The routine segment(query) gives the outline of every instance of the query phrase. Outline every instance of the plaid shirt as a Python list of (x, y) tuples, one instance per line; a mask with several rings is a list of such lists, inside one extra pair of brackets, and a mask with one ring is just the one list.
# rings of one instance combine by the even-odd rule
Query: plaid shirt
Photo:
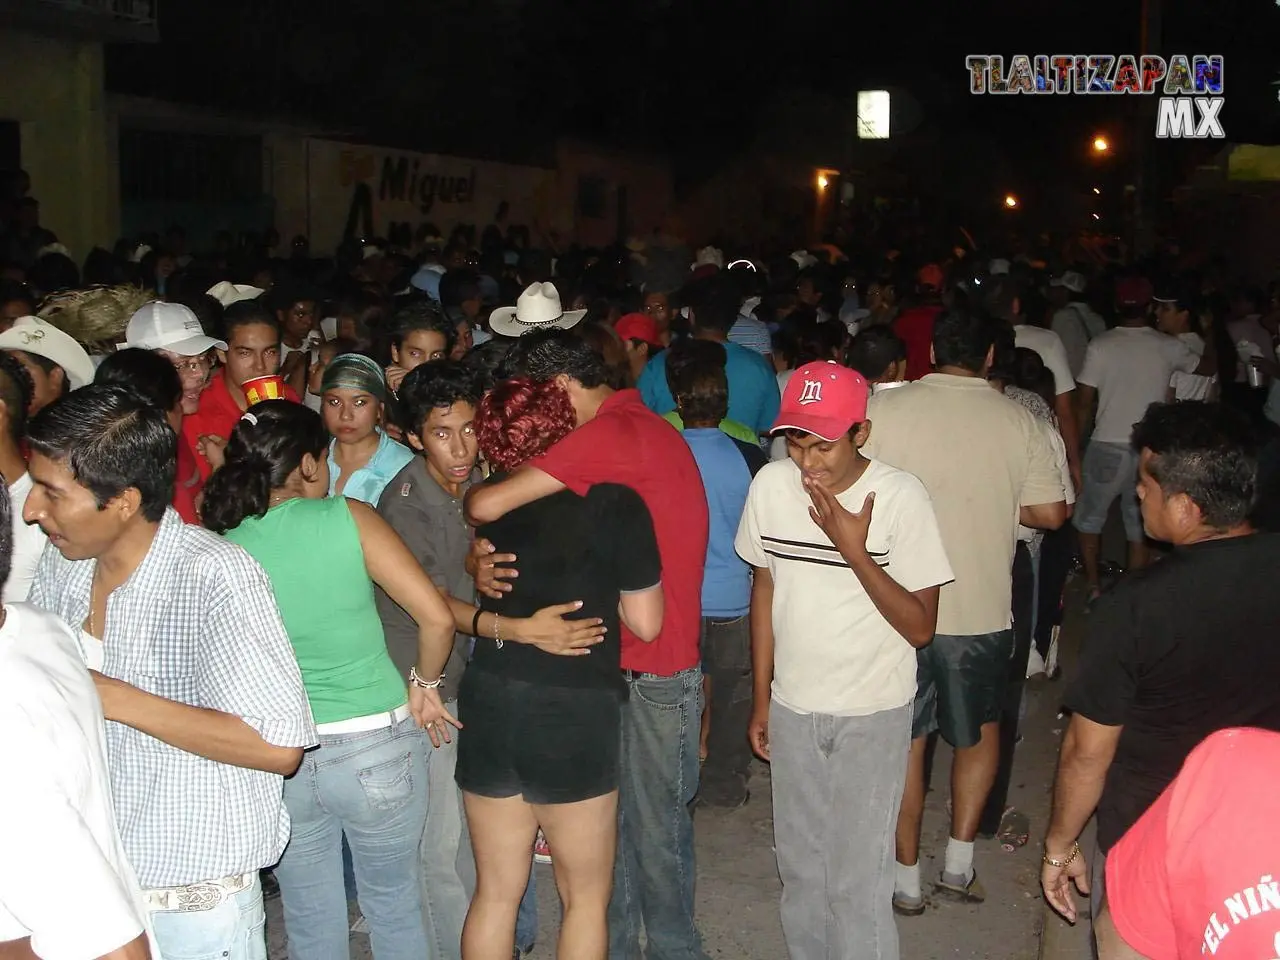
[[(210, 532), (184, 523), (173, 509), (167, 509), (145, 558), (126, 582), (108, 597), (102, 672), (158, 696), (240, 717), (270, 744), (305, 748), (318, 742), (300, 672), (265, 573), (245, 551)], [(106, 736), (115, 812), (127, 854), (144, 889), (176, 886), (254, 871), (277, 862), (290, 836), (290, 821), (283, 804), (281, 775), (220, 763), (189, 753), (122, 724), (107, 722)], [(88, 615), (95, 560), (68, 561), (52, 545), (43, 553), (29, 600), (78, 628)]]

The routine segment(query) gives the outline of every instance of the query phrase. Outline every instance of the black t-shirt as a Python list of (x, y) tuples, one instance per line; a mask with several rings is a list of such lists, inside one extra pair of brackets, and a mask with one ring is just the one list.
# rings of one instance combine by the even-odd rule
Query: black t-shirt
[(499, 650), (492, 637), (477, 638), (470, 668), (544, 685), (625, 689), (620, 672), (621, 635), (618, 608), (620, 593), (648, 589), (661, 581), (661, 564), (650, 512), (638, 494), (632, 488), (615, 484), (596, 484), (582, 497), (569, 490), (532, 502), (477, 530), (477, 536), (490, 540), (498, 552), (516, 554), (518, 577), (509, 581), (514, 589), (501, 600), (481, 598), (483, 610), (514, 618), (530, 616), (544, 607), (580, 600), (584, 606), (572, 617), (601, 617), (607, 630), (603, 642), (591, 648), (590, 655), (569, 657), (549, 654), (529, 644), (507, 643)]
[(1099, 724), (1124, 727), (1098, 809), (1098, 835), (1102, 850), (1108, 850), (1148, 808), (1176, 775), (1191, 750), (1213, 731), (1246, 725), (1280, 732), (1280, 535), (1259, 533), (1243, 537), (1209, 541), (1175, 549), (1169, 557), (1129, 577), (1094, 606), (1078, 672), (1067, 691), (1066, 704), (1073, 711)]

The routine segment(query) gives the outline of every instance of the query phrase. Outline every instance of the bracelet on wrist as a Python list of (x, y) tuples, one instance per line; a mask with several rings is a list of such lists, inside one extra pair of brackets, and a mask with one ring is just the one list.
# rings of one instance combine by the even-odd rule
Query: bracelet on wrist
[(433, 681), (424, 681), (416, 671), (416, 667), (411, 667), (409, 673), (409, 681), (412, 685), (421, 689), (438, 689), (446, 678), (446, 674), (442, 673), (439, 678)]
[(471, 628), (471, 636), (480, 636), (479, 622), (483, 612), (481, 608), (477, 608), (474, 615)]
[(1047, 849), (1042, 858), (1043, 864), (1060, 869), (1067, 867), (1077, 859), (1081, 854), (1081, 850), (1078, 841), (1072, 843), (1071, 849), (1065, 858), (1058, 858), (1052, 857), (1048, 854)]
[(502, 649), (504, 643), (501, 637), (500, 622), (500, 616), (495, 613), (494, 616), (494, 638), (498, 649)]

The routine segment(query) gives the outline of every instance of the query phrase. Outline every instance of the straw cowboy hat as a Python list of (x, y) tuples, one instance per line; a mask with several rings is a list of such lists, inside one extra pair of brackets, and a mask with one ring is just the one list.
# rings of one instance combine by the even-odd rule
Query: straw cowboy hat
[(490, 314), (490, 328), (494, 334), (512, 337), (518, 337), (532, 330), (549, 328), (570, 329), (586, 315), (587, 310), (564, 311), (558, 291), (552, 283), (534, 283), (523, 292), (514, 307), (500, 307)]

